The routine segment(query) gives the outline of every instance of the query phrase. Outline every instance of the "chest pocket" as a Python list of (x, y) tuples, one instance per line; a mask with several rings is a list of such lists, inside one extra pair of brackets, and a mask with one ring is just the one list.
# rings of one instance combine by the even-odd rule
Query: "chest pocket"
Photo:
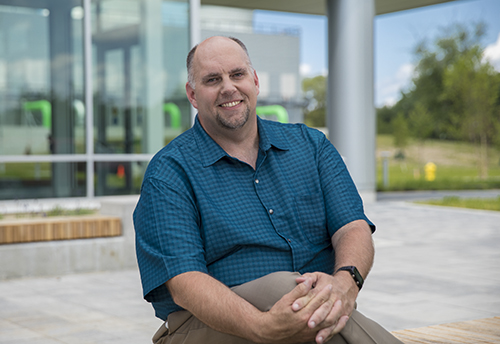
[(320, 192), (316, 194), (308, 195), (302, 195), (294, 197), (296, 209), (302, 229), (304, 232), (308, 240), (313, 244), (320, 244), (330, 240), (326, 226), (326, 220), (323, 196)]

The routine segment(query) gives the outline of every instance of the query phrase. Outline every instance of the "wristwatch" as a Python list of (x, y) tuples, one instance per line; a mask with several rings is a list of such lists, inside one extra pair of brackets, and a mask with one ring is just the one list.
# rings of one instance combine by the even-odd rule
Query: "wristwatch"
[(348, 271), (351, 275), (359, 289), (360, 291), (363, 285), (364, 281), (364, 279), (363, 278), (355, 266), (345, 266), (338, 269), (337, 272), (340, 271)]

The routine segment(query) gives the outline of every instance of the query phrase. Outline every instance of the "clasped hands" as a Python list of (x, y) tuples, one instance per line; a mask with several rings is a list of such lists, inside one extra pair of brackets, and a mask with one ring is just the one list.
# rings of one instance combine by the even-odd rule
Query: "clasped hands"
[(358, 293), (358, 289), (349, 274), (337, 274), (333, 276), (323, 273), (316, 272), (304, 274), (296, 279), (297, 285), (292, 291), (285, 295), (267, 312), (263, 313), (262, 332), (262, 343), (302, 343), (314, 341), (319, 344), (325, 343), (344, 328), (354, 308), (354, 303)]

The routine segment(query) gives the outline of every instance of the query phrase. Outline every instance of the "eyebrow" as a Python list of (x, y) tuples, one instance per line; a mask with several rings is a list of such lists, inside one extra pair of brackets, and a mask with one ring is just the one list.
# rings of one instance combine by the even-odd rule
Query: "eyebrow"
[(247, 73), (247, 69), (245, 68), (240, 67), (236, 68), (230, 71), (230, 74), (241, 73)]
[(208, 74), (204, 76), (203, 76), (202, 80), (205, 81), (212, 78), (219, 77), (220, 75), (220, 73), (212, 73)]
[[(228, 73), (231, 74), (242, 73), (246, 73), (249, 71), (245, 68), (241, 67), (238, 67), (233, 69)], [(210, 73), (204, 76), (203, 76), (202, 80), (205, 81), (209, 79), (218, 77), (222, 74), (220, 73)]]

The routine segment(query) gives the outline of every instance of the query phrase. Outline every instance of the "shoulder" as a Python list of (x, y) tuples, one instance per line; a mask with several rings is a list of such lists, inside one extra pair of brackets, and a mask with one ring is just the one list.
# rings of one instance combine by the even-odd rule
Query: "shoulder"
[(173, 170), (181, 168), (191, 161), (197, 159), (196, 155), (198, 154), (196, 147), (196, 142), (192, 127), (178, 136), (155, 154), (149, 163), (146, 171), (144, 179), (150, 178), (163, 179)]
[(262, 126), (271, 138), (275, 138), (281, 141), (285, 142), (289, 145), (293, 146), (297, 144), (301, 144), (308, 143), (315, 146), (321, 146), (326, 141), (328, 141), (324, 133), (317, 129), (309, 127), (302, 123), (282, 123), (274, 121), (266, 120), (261, 119)]

